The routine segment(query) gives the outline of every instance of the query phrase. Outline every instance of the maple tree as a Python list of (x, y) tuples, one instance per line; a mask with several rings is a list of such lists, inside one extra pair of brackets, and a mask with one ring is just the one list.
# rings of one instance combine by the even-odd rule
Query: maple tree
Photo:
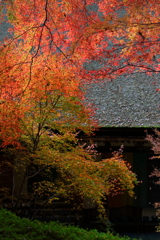
[[(155, 129), (154, 131), (155, 135), (154, 136), (152, 135), (147, 135), (147, 139), (152, 145), (152, 149), (154, 153), (155, 154), (157, 154), (150, 159), (160, 159), (160, 131)], [(151, 176), (154, 176), (158, 178), (157, 183), (158, 184), (160, 184), (160, 169), (156, 168), (155, 168), (153, 172), (152, 171)]]
[[(25, 198), (32, 200), (37, 199), (41, 203), (49, 203), (61, 197), (65, 197), (73, 201), (75, 196), (78, 195), (82, 202), (87, 197), (93, 200), (98, 206), (101, 211), (104, 211), (102, 202), (106, 195), (119, 193), (126, 190), (132, 196), (134, 195), (133, 188), (137, 182), (135, 174), (130, 170), (130, 166), (122, 159), (121, 153), (117, 153), (113, 158), (107, 159), (100, 162), (96, 162), (93, 156), (95, 150), (89, 147), (87, 149), (80, 145), (76, 137), (78, 132), (82, 130), (87, 133), (91, 131), (89, 126), (90, 120), (87, 112), (77, 97), (78, 89), (73, 89), (63, 86), (67, 83), (67, 79), (63, 78), (59, 81), (57, 86), (54, 81), (56, 77), (56, 73), (52, 79), (49, 75), (47, 86), (39, 84), (39, 79), (42, 80), (44, 78), (32, 78), (33, 85), (27, 88), (21, 97), (13, 101), (9, 100), (1, 104), (4, 118), (8, 117), (16, 119), (16, 123), (8, 122), (5, 125), (6, 130), (1, 125), (1, 137), (3, 141), (2, 145), (4, 154), (14, 160), (14, 162), (5, 161), (4, 164), (9, 164), (14, 170), (13, 181), (15, 185), (14, 176), (21, 173), (23, 177), (19, 191), (17, 196), (13, 190), (11, 198), (14, 204), (14, 212), (18, 203)], [(32, 180), (33, 184), (29, 184), (30, 190), (25, 197), (22, 190), (26, 182)], [(53, 173), (54, 168), (58, 175), (56, 179)], [(62, 86), (59, 89), (59, 84), (64, 87), (64, 92)], [(6, 107), (7, 111), (10, 115), (6, 115)], [(4, 168), (2, 163), (1, 169)], [(67, 70), (63, 73), (67, 74)], [(20, 117), (16, 117), (18, 113)], [(40, 77), (40, 70), (38, 75)]]
[[(160, 159), (160, 131), (155, 129), (154, 132), (155, 133), (153, 137), (153, 135), (147, 135), (147, 139), (152, 145), (152, 149), (155, 155), (156, 153), (156, 155), (151, 157), (151, 159)], [(153, 171), (151, 172), (150, 177), (156, 177), (155, 185), (156, 184), (160, 184), (160, 169), (156, 167), (155, 167)], [(156, 202), (154, 207), (158, 209), (157, 212), (158, 218), (160, 215), (160, 202)], [(157, 230), (160, 231), (160, 227), (158, 227)]]
[[(83, 129), (86, 132), (91, 130), (82, 124), (87, 124), (88, 118), (85, 118), (83, 107), (74, 96), (62, 96), (62, 90), (60, 92), (54, 87), (47, 91), (34, 85), (31, 94), (26, 91), (22, 99), (18, 100), (18, 106), (15, 107), (16, 113), (23, 111), (24, 115), (21, 115), (18, 122), (20, 130), (18, 133), (18, 137), (14, 143), (12, 140), (12, 146), (7, 146), (4, 140), (2, 145), (6, 146), (3, 151), (6, 156), (10, 156), (15, 162), (9, 164), (14, 170), (14, 175), (22, 174), (23, 178), (17, 196), (12, 191), (12, 200), (15, 204), (14, 209), (15, 212), (18, 202), (28, 197), (30, 201), (38, 198), (38, 203), (49, 203), (62, 197), (74, 201), (75, 195), (78, 195), (82, 204), (85, 198), (90, 198), (96, 203), (100, 211), (104, 212), (103, 201), (108, 194), (117, 194), (126, 190), (130, 196), (134, 195), (133, 189), (135, 184), (137, 183), (136, 176), (130, 169), (130, 165), (123, 160), (121, 153), (117, 153), (111, 158), (96, 162), (93, 157), (94, 149), (89, 147), (86, 149), (78, 144), (77, 134), (77, 130)], [(28, 186), (32, 189), (25, 196), (22, 190), (26, 182), (33, 178), (33, 183)], [(53, 172), (54, 168), (58, 175), (55, 179)], [(8, 135), (13, 129), (10, 124)], [(14, 113), (12, 108), (10, 114)], [(13, 182), (16, 183), (13, 175)], [(8, 160), (3, 163), (8, 163)], [(15, 105), (17, 104), (15, 100)]]
[[(160, 26), (159, 19), (160, 5), (158, 0), (124, 0), (120, 1), (78, 0), (39, 0), (33, 1), (8, 0), (0, 2), (5, 7), (10, 25), (9, 31), (11, 37), (3, 40), (0, 51), (0, 70), (1, 74), (0, 87), (0, 135), (3, 147), (11, 145), (15, 148), (5, 148), (17, 158), (16, 169), (23, 167), (27, 171), (24, 175), (24, 181), (33, 175), (40, 173), (50, 176), (50, 180), (37, 183), (36, 188), (37, 194), (44, 194), (47, 187), (49, 196), (57, 193), (67, 195), (76, 192), (83, 198), (88, 196), (101, 206), (104, 194), (117, 193), (125, 188), (132, 196), (136, 178), (119, 155), (101, 162), (95, 162), (90, 154), (77, 143), (76, 135), (77, 129), (90, 132), (92, 123), (91, 118), (92, 110), (87, 106), (83, 104), (85, 84), (94, 80), (113, 79), (120, 75), (139, 71), (149, 73), (156, 73), (160, 72), (158, 55), (159, 49), (159, 34)], [(58, 170), (61, 177), (56, 181), (52, 182), (51, 171), (54, 167)], [(34, 172), (28, 177), (27, 168), (33, 164), (37, 165), (39, 170)], [(91, 63), (99, 63), (95, 70), (91, 67)], [(56, 135), (53, 130), (59, 131)]]

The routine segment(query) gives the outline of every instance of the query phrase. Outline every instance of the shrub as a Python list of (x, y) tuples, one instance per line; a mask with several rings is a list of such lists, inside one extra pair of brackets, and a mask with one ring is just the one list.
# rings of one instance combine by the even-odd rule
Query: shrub
[(32, 221), (28, 219), (24, 218), (22, 219), (14, 214), (4, 209), (1, 209), (0, 212), (0, 240), (125, 240), (130, 239), (127, 237), (120, 238), (118, 235), (114, 236), (111, 232), (105, 233), (101, 233), (96, 230), (92, 230), (88, 231), (77, 227), (71, 226), (65, 226), (57, 222), (42, 223), (42, 222), (36, 220)]

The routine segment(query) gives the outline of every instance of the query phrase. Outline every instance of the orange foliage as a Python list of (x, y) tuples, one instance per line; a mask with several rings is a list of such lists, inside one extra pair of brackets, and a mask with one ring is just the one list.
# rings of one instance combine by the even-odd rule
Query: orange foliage
[[(83, 95), (80, 89), (86, 81), (90, 82), (94, 79), (113, 79), (122, 74), (137, 71), (146, 72), (149, 74), (153, 72), (159, 72), (159, 58), (157, 54), (160, 52), (159, 45), (159, 35), (160, 27), (159, 18), (160, 6), (159, 1), (155, 0), (136, 1), (128, 0), (119, 1), (111, 0), (102, 1), (90, 0), (85, 1), (77, 0), (57, 1), (59, 0), (38, 0), (34, 1), (6, 0), (4, 5), (8, 15), (8, 20), (12, 25), (9, 30), (13, 38), (5, 38), (1, 46), (0, 61), (1, 85), (0, 100), (1, 106), (0, 110), (1, 116), (1, 136), (10, 143), (9, 136), (16, 139), (21, 131), (18, 121), (24, 117), (24, 112), (27, 111), (29, 106), (24, 102), (29, 100), (28, 94), (32, 95), (32, 99), (40, 95), (44, 96), (45, 88), (49, 91), (58, 90), (66, 96), (75, 96), (82, 100)], [(98, 64), (96, 70), (89, 66), (93, 60)], [(8, 128), (9, 133), (5, 132)]]
[[(36, 189), (39, 194), (44, 193), (47, 185), (50, 193), (69, 194), (72, 189), (83, 197), (91, 197), (98, 205), (102, 207), (102, 199), (106, 194), (117, 193), (126, 189), (132, 196), (136, 177), (130, 170), (125, 162), (118, 156), (99, 162), (95, 162), (90, 154), (77, 144), (76, 133), (77, 129), (90, 132), (93, 124), (90, 117), (92, 113), (88, 106), (82, 105), (84, 87), (82, 83), (98, 78), (112, 78), (127, 72), (131, 72), (135, 70), (159, 72), (157, 55), (159, 49), (158, 34), (159, 25), (158, 18), (159, 5), (157, 1), (138, 1), (126, 0), (118, 2), (114, 0), (109, 1), (83, 0), (22, 0), (6, 0), (4, 4), (8, 15), (8, 21), (13, 25), (9, 30), (13, 36), (9, 39), (5, 38), (1, 46), (0, 57), (0, 137), (3, 142), (3, 147), (10, 145), (18, 147), (13, 149), (6, 149), (18, 159), (15, 168), (20, 170), (22, 166), (27, 170), (32, 163), (39, 167), (38, 173), (47, 174), (46, 171), (50, 172), (55, 167), (63, 176), (54, 183), (52, 178), (48, 181), (42, 181)], [(90, 71), (83, 65), (92, 61), (97, 61), (100, 65), (97, 70)], [(99, 11), (92, 11), (92, 6), (96, 2)], [(23, 183), (37, 173), (33, 173), (30, 177), (25, 174)], [(61, 134), (55, 134), (53, 130), (57, 131)], [(123, 10), (125, 16), (120, 16)]]

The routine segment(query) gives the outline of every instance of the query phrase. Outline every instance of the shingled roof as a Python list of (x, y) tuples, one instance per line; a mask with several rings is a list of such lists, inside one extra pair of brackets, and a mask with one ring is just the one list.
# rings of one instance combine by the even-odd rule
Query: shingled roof
[(122, 76), (113, 81), (107, 81), (103, 83), (97, 83), (91, 84), (86, 94), (89, 102), (93, 103), (96, 109), (95, 117), (99, 122), (100, 127), (109, 127), (113, 126), (118, 127), (160, 127), (160, 93), (158, 90), (160, 87), (160, 76), (156, 74), (149, 76), (143, 73), (137, 73), (127, 77)]

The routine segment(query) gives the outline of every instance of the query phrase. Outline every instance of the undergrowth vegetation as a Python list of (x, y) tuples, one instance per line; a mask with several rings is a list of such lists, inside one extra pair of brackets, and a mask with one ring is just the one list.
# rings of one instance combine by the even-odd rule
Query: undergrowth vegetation
[(22, 219), (14, 214), (6, 210), (2, 209), (0, 211), (0, 240), (129, 240), (129, 238), (127, 237), (120, 237), (117, 235), (115, 236), (109, 232), (107, 233), (103, 233), (99, 232), (96, 230), (92, 230), (88, 231), (77, 227), (71, 226), (65, 226), (57, 222), (42, 223), (42, 222), (36, 220), (32, 221), (28, 219), (24, 218)]

